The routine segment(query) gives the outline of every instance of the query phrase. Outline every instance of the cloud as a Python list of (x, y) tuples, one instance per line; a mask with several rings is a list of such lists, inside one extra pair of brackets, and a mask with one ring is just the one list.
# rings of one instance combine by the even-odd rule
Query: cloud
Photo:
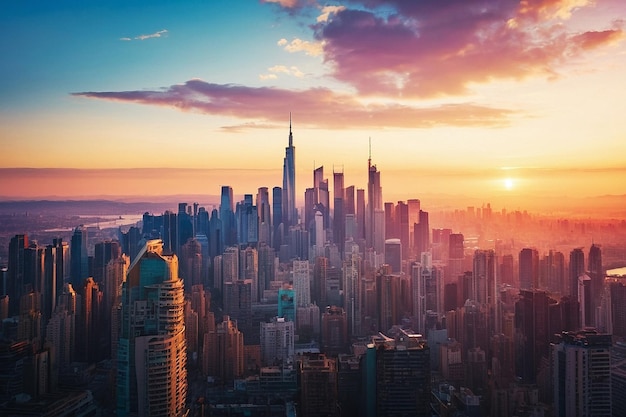
[[(493, 0), (453, 0), (431, 1), (387, 0), (352, 1), (359, 7), (337, 10), (330, 20), (318, 22), (312, 26), (317, 40), (322, 48), (324, 62), (331, 68), (333, 77), (354, 87), (362, 94), (424, 98), (429, 97), (468, 94), (471, 83), (486, 83), (496, 79), (511, 79), (518, 80), (534, 76), (553, 78), (562, 65), (581, 57), (583, 53), (621, 41), (625, 35), (621, 27), (591, 29), (578, 33), (568, 31), (566, 21), (581, 8), (589, 7), (592, 2), (585, 0), (523, 0), (519, 2), (505, 2)], [(295, 48), (292, 44), (281, 39), (281, 46)]]
[(308, 55), (313, 56), (318, 56), (322, 54), (323, 48), (323, 42), (311, 42), (296, 38), (289, 42), (283, 38), (277, 42), (277, 45), (283, 47), (284, 50), (291, 53), (304, 52)]
[(265, 3), (274, 3), (278, 4), (283, 7), (288, 8), (293, 8), (297, 6), (298, 4), (298, 0), (261, 0)]
[(321, 9), (321, 13), (316, 19), (318, 23), (324, 22), (328, 22), (330, 18), (330, 16), (339, 12), (346, 9), (346, 7), (344, 6), (326, 6)]
[(151, 105), (172, 107), (184, 111), (191, 111), (212, 115), (218, 115), (258, 121), (262, 125), (274, 122), (283, 122), (287, 113), (297, 110), (299, 123), (314, 128), (337, 129), (359, 128), (370, 129), (395, 128), (428, 128), (440, 126), (487, 127), (498, 127), (508, 125), (509, 119), (515, 112), (508, 109), (490, 107), (472, 103), (459, 103), (428, 107), (419, 107), (395, 102), (384, 104), (364, 104), (351, 95), (338, 93), (326, 88), (314, 88), (298, 91), (267, 87), (256, 88), (230, 84), (215, 84), (196, 79), (177, 85), (154, 91), (90, 92), (73, 93), (74, 96)]
[(275, 66), (268, 68), (269, 74), (260, 74), (259, 77), (262, 80), (273, 80), (278, 78), (278, 74), (283, 74), (300, 78), (304, 77), (305, 74), (296, 66), (292, 66), (288, 67), (283, 65), (275, 65)]
[(134, 38), (124, 37), (118, 39), (122, 41), (140, 40), (142, 41), (147, 39), (158, 38), (167, 36), (168, 32), (168, 30), (164, 29), (159, 31), (158, 31), (151, 34), (144, 34), (136, 36)]
[(580, 34), (573, 37), (572, 42), (584, 50), (594, 49), (602, 45), (618, 42), (624, 38), (624, 32), (619, 29), (612, 29), (614, 30), (596, 31), (591, 31)]

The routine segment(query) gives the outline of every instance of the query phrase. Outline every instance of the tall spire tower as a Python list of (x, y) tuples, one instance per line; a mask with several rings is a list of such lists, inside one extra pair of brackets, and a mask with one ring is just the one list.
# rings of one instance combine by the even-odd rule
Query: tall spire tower
[(368, 247), (372, 247), (379, 253), (384, 253), (384, 238), (385, 234), (384, 225), (384, 215), (382, 199), (382, 189), (380, 179), (380, 173), (377, 169), (376, 165), (372, 165), (371, 160), (371, 137), (369, 143), (368, 170), (368, 198), (366, 216), (366, 242)]
[(295, 148), (293, 145), (293, 139), (291, 113), (290, 112), (289, 121), (289, 139), (288, 146), (285, 150), (285, 154), (283, 170), (283, 212), (284, 216), (283, 219), (285, 226), (285, 234), (290, 226), (297, 224), (297, 214), (295, 206)]

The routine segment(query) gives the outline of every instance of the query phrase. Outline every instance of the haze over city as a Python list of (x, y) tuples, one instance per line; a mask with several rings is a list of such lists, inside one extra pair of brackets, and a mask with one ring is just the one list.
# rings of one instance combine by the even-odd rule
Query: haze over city
[(374, 161), (383, 173), (384, 194), (390, 201), (418, 195), (446, 197), (462, 207), (470, 198), (522, 209), (535, 200), (623, 195), (626, 181), (626, 121), (621, 113), (625, 89), (626, 45), (623, 26), (626, 9), (622, 1), (452, 1), (440, 2), (358, 1), (331, 3), (284, 0), (232, 4), (228, 2), (109, 2), (102, 4), (66, 2), (4, 2), (0, 7), (0, 53), (0, 117), (2, 150), (0, 196), (6, 199), (113, 197), (217, 194), (220, 186), (228, 184), (239, 194), (281, 182), (281, 159), (291, 112), (298, 150), (297, 184), (308, 184), (312, 169), (321, 165), (345, 173), (346, 183), (365, 184), (369, 137)]

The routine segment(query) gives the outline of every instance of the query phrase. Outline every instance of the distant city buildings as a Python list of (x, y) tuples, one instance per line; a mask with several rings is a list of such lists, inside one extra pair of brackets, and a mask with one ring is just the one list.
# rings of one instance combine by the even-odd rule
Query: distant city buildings
[[(332, 181), (324, 177), (324, 165), (314, 166), (311, 186), (296, 190), (295, 149), (291, 121), (283, 165), (282, 186), (257, 188), (256, 194), (236, 194), (231, 186), (223, 185), (213, 207), (183, 203), (160, 214), (143, 213), (141, 223), (104, 237), (97, 229), (79, 225), (47, 243), (21, 232), (8, 239), (8, 255), (0, 276), (0, 414), (17, 415), (44, 400), (74, 411), (80, 402), (88, 412), (99, 408), (100, 414), (189, 416), (268, 413), (279, 402), (305, 416), (494, 415), (621, 415), (620, 389), (626, 385), (623, 342), (626, 337), (626, 274), (606, 269), (606, 265), (626, 263), (626, 246), (571, 243), (565, 239), (574, 226), (566, 221), (537, 222), (535, 240), (524, 234), (528, 213), (495, 211), (489, 204), (452, 211), (425, 212), (421, 199), (384, 202), (380, 172), (368, 157), (367, 189), (345, 184), (344, 171), (333, 168)], [(562, 236), (554, 243), (543, 236), (550, 227)], [(64, 401), (58, 397), (60, 392), (71, 392)]]

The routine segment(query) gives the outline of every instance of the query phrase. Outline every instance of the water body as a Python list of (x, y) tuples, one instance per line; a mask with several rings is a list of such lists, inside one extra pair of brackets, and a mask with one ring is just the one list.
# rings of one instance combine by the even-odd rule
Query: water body
[[(78, 215), (79, 218), (89, 218), (91, 219), (96, 217), (101, 220), (97, 222), (87, 223), (79, 223), (88, 228), (100, 228), (98, 229), (116, 228), (124, 226), (133, 226), (143, 219), (143, 215), (131, 214), (124, 214), (122, 215)], [(69, 228), (56, 228), (44, 230), (44, 232), (70, 232), (74, 230), (74, 226)]]

